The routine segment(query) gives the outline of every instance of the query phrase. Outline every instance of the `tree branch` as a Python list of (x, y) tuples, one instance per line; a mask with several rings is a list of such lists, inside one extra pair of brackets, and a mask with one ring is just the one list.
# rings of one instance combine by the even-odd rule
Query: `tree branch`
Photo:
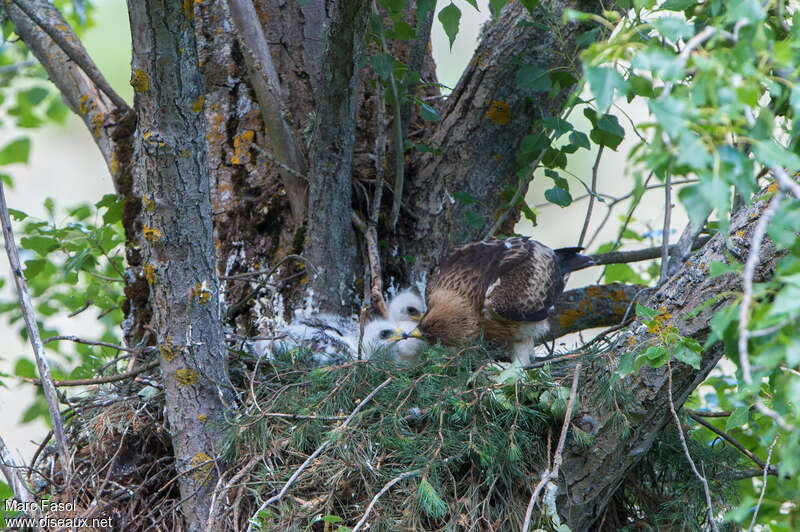
[(228, 3), (235, 32), (244, 56), (250, 80), (260, 107), (271, 149), (279, 165), (282, 182), (286, 188), (293, 218), (298, 226), (302, 224), (306, 211), (306, 185), (298, 176), (306, 173), (306, 162), (303, 157), (303, 152), (287, 122), (290, 116), (281, 92), (279, 80), (265, 36), (255, 9), (251, 0), (229, 0)]
[(5, 246), (17, 291), (22, 313), (26, 326), (39, 374), (43, 384), (43, 390), (54, 431), (60, 459), (67, 479), (71, 478), (72, 468), (69, 450), (64, 430), (64, 424), (60, 413), (58, 396), (50, 372), (49, 364), (44, 351), (44, 347), (27, 285), (23, 272), (14, 238), (7, 204), (4, 192), (4, 185), (0, 182), (0, 221), (5, 242)]
[[(588, 409), (598, 428), (593, 447), (588, 450), (575, 445), (566, 449), (562, 472), (570, 498), (570, 514), (565, 517), (572, 530), (589, 529), (619, 488), (626, 474), (645, 455), (660, 431), (670, 420), (667, 389), (669, 379), (666, 366), (659, 368), (644, 366), (638, 373), (625, 376), (618, 385), (633, 392), (625, 403), (624, 412), (606, 405), (602, 398), (608, 395), (608, 378), (623, 355), (647, 345), (653, 337), (638, 319), (627, 327), (608, 355), (612, 367), (602, 369), (582, 386), (580, 391), (581, 405), (597, 405)], [(729, 254), (723, 234), (717, 234), (698, 251), (676, 274), (669, 278), (647, 301), (647, 307), (663, 307), (672, 315), (681, 317), (676, 324), (681, 335), (693, 338), (703, 345), (710, 332), (710, 320), (716, 310), (730, 302), (732, 297), (720, 299), (720, 294), (734, 294), (741, 290), (740, 278), (732, 275), (709, 277), (706, 269), (712, 261), (727, 262)], [(688, 396), (706, 377), (724, 353), (722, 342), (716, 342), (702, 352), (699, 371), (683, 363), (672, 364), (672, 392), (675, 409), (680, 408)], [(765, 202), (757, 202), (735, 212), (730, 221), (730, 234), (752, 234)], [(754, 269), (754, 279), (762, 281), (770, 277), (780, 255), (768, 239), (763, 239), (759, 249), (759, 260)], [(630, 433), (626, 439), (622, 437), (618, 426), (620, 414), (630, 422)], [(706, 303), (713, 298), (713, 306)]]
[(22, 467), (18, 466), (1, 436), (0, 439), (0, 471), (2, 471), (8, 485), (11, 489), (14, 497), (28, 508), (34, 508), (36, 513), (32, 516), (36, 518), (37, 524), (34, 528), (39, 531), (43, 529), (38, 525), (38, 520), (41, 516), (41, 511), (32, 493), (23, 479), (20, 473)]
[[(636, 262), (658, 258), (662, 255), (662, 247), (658, 246), (639, 250), (610, 252), (606, 253), (591, 255), (592, 259), (596, 265), (601, 265)], [(706, 244), (712, 238), (708, 236), (703, 236), (695, 239), (692, 246), (692, 250), (697, 250)], [(669, 246), (669, 252), (676, 250), (679, 244)]]
[(110, 86), (95, 65), (57, 8), (47, 0), (14, 0), (6, 5), (6, 9), (15, 27), (15, 31), (46, 70), (49, 78), (60, 92), (64, 101), (73, 112), (81, 118), (93, 137), (108, 167), (117, 193), (123, 192), (124, 187), (120, 182), (126, 170), (123, 166), (126, 160), (125, 155), (130, 149), (131, 122), (134, 118), (130, 107)]

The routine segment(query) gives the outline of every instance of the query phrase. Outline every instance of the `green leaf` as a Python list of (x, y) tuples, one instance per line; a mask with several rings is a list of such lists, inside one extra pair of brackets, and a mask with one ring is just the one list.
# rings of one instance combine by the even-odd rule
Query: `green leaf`
[(403, 20), (395, 20), (392, 29), (386, 31), (386, 36), (389, 38), (399, 40), (409, 40), (416, 37), (416, 31), (410, 24)]
[(477, 0), (466, 0), (467, 2), (475, 8), (475, 10), (480, 11), (477, 2)]
[(370, 58), (370, 64), (377, 75), (384, 81), (389, 79), (393, 72), (396, 61), (394, 57), (387, 53), (383, 53)]
[(661, 5), (661, 9), (675, 11), (682, 11), (692, 6), (696, 5), (696, 0), (668, 0)]
[(728, 264), (716, 261), (712, 261), (709, 270), (711, 279), (712, 278), (728, 273), (734, 272), (738, 273), (741, 269), (740, 265), (734, 264)]
[(401, 13), (407, 4), (409, 0), (379, 0), (380, 5), (384, 8), (391, 13)]
[(691, 366), (696, 369), (700, 369), (701, 358), (699, 354), (687, 345), (681, 343), (676, 347), (674, 354), (675, 358), (680, 361)]
[(36, 378), (37, 376), (36, 366), (30, 360), (22, 358), (23, 359), (19, 359), (15, 365), (14, 371), (14, 375), (19, 377), (30, 378)]
[(425, 103), (420, 101), (420, 115), (423, 120), (433, 122), (440, 121), (441, 117), (435, 109), (429, 105)]
[(630, 265), (622, 263), (623, 264), (611, 264), (607, 266), (604, 278), (604, 282), (608, 284), (616, 282), (646, 284), (642, 278), (632, 269)]
[(685, 39), (694, 35), (694, 27), (681, 18), (670, 16), (665, 17), (654, 17), (651, 23), (661, 34), (671, 41), (676, 42), (681, 39)]
[(648, 307), (644, 306), (637, 302), (635, 310), (637, 316), (645, 319), (650, 320), (654, 319), (657, 314), (657, 311)]
[(552, 83), (547, 71), (536, 65), (523, 65), (517, 72), (516, 84), (519, 88), (525, 90), (529, 90), (533, 92), (546, 92), (550, 90)]
[(677, 99), (670, 96), (666, 98), (648, 101), (648, 107), (658, 121), (658, 125), (664, 128), (668, 135), (673, 138), (678, 138), (680, 134), (686, 127), (686, 110), (687, 106), (686, 102)]
[(8, 210), (10, 215), (13, 220), (17, 221), (21, 221), (28, 217), (28, 215), (24, 212), (20, 210), (9, 208)]
[(536, 7), (538, 7), (540, 2), (539, 0), (519, 0), (522, 4), (536, 21), (535, 11)]
[(615, 91), (622, 93), (626, 92), (628, 88), (628, 84), (616, 69), (607, 67), (592, 67), (587, 70), (585, 74), (591, 88), (592, 93), (596, 98), (598, 108), (604, 111), (608, 109), (613, 102), (615, 97)]
[(442, 25), (449, 40), (450, 49), (452, 52), (452, 46), (458, 32), (461, 15), (460, 9), (452, 3), (443, 8), (438, 14), (438, 18)]
[(655, 346), (650, 346), (642, 355), (646, 360), (648, 365), (655, 368), (661, 367), (669, 361), (670, 355), (669, 351), (663, 346), (657, 345)]
[(615, 151), (624, 138), (625, 133), (624, 129), (620, 126), (616, 115), (604, 114), (597, 121), (596, 127), (593, 128), (590, 134), (590, 138), (596, 143), (610, 148)]
[(465, 211), (465, 217), (468, 224), (475, 229), (479, 229), (483, 227), (484, 223), (484, 217), (470, 210)]
[(756, 142), (753, 146), (753, 151), (757, 159), (767, 167), (782, 166), (792, 171), (796, 171), (800, 169), (800, 157), (796, 154), (780, 146), (775, 141), (769, 140)]
[(507, 2), (507, 0), (489, 0), (491, 10), (495, 17), (496, 18), (499, 14), (501, 10)]
[(667, 51), (659, 48), (647, 48), (636, 55), (631, 63), (634, 69), (650, 72), (654, 76), (659, 77), (664, 80), (678, 80), (684, 78), (684, 69), (685, 61), (673, 53)]
[(552, 130), (554, 134), (553, 138), (556, 139), (568, 132), (572, 131), (573, 127), (571, 123), (559, 117), (549, 117), (542, 119), (545, 126)]
[(697, 227), (701, 226), (703, 222), (710, 213), (713, 208), (705, 196), (700, 185), (689, 185), (680, 189), (678, 195), (686, 210), (692, 223)]
[(621, 376), (625, 376), (633, 372), (634, 368), (634, 352), (629, 352), (622, 356), (616, 370), (616, 373)]
[(520, 167), (525, 167), (536, 160), (543, 150), (547, 149), (550, 145), (551, 141), (547, 136), (541, 133), (525, 135), (520, 142), (520, 146), (516, 156), (516, 160)]
[(22, 247), (25, 249), (35, 251), (39, 256), (46, 257), (48, 253), (59, 247), (57, 239), (45, 236), (32, 236), (30, 237), (23, 237), (20, 242)]
[(578, 131), (572, 131), (569, 136), (569, 140), (571, 144), (580, 148), (590, 149), (591, 145), (589, 139), (585, 133)]
[(572, 198), (569, 192), (560, 187), (556, 185), (549, 189), (545, 191), (544, 195), (547, 200), (553, 203), (562, 207), (568, 207), (572, 202)]
[(30, 148), (30, 138), (21, 138), (10, 142), (0, 151), (0, 165), (4, 165), (16, 163), (27, 163), (29, 158)]
[(726, 421), (725, 430), (727, 433), (733, 429), (738, 428), (746, 424), (749, 420), (749, 408), (744, 406), (733, 409), (731, 414)]
[(454, 198), (464, 204), (467, 205), (477, 202), (477, 198), (465, 192), (461, 191), (456, 191), (453, 195)]

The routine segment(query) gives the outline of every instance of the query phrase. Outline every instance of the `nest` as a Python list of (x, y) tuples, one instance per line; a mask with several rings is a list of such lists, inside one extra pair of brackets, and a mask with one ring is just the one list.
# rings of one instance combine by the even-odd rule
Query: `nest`
[[(231, 465), (218, 484), (214, 510), (220, 530), (304, 530), (335, 531), (338, 526), (383, 531), (410, 530), (520, 530), (532, 489), (553, 453), (566, 410), (571, 374), (568, 365), (560, 366), (558, 375), (548, 366), (524, 372), (495, 363), (500, 354), (488, 346), (478, 345), (458, 349), (431, 347), (415, 367), (399, 367), (381, 356), (325, 367), (318, 366), (305, 348), (277, 351), (269, 361), (240, 354), (231, 361), (231, 375), (239, 390), (240, 406), (230, 419), (221, 460)], [(46, 491), (67, 494), (79, 503), (74, 515), (111, 515), (116, 530), (183, 530), (183, 525), (169, 433), (164, 417), (163, 394), (155, 381), (140, 380), (98, 389), (73, 406), (69, 440), (75, 444), (75, 473), (67, 487), (54, 452), (39, 457), (38, 470)], [(614, 522), (628, 523), (635, 505), (628, 496)], [(591, 436), (573, 427), (570, 435), (578, 445), (591, 446)], [(538, 527), (551, 528), (548, 517), (539, 517)]]

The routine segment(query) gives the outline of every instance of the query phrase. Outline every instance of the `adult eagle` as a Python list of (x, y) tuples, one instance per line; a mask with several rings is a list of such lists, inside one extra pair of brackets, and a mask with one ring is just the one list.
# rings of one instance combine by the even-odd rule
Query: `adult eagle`
[(563, 289), (569, 273), (594, 264), (589, 257), (577, 253), (583, 248), (563, 248), (554, 250), (535, 240), (525, 237), (475, 242), (456, 249), (442, 259), (429, 278), (425, 293), (427, 311), (417, 327), (425, 337), (435, 337), (447, 345), (482, 335), (497, 343), (513, 346), (515, 359), (527, 365), (533, 355), (534, 342), (546, 334), (548, 327), (546, 320)]

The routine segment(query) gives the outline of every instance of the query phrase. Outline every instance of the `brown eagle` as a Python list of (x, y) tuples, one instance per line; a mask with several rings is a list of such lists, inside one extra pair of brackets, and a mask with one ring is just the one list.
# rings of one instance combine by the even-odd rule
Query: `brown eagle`
[(433, 270), (427, 283), (425, 297), (428, 309), (418, 326), (423, 336), (436, 338), (449, 345), (481, 335), (497, 343), (514, 346), (514, 359), (526, 366), (533, 355), (534, 342), (546, 334), (548, 327), (546, 319), (563, 290), (569, 273), (592, 265), (592, 259), (578, 253), (582, 248), (573, 247), (554, 250), (535, 240), (525, 237), (516, 237), (503, 240), (491, 240), (471, 243), (456, 249), (442, 259), (438, 267)]

